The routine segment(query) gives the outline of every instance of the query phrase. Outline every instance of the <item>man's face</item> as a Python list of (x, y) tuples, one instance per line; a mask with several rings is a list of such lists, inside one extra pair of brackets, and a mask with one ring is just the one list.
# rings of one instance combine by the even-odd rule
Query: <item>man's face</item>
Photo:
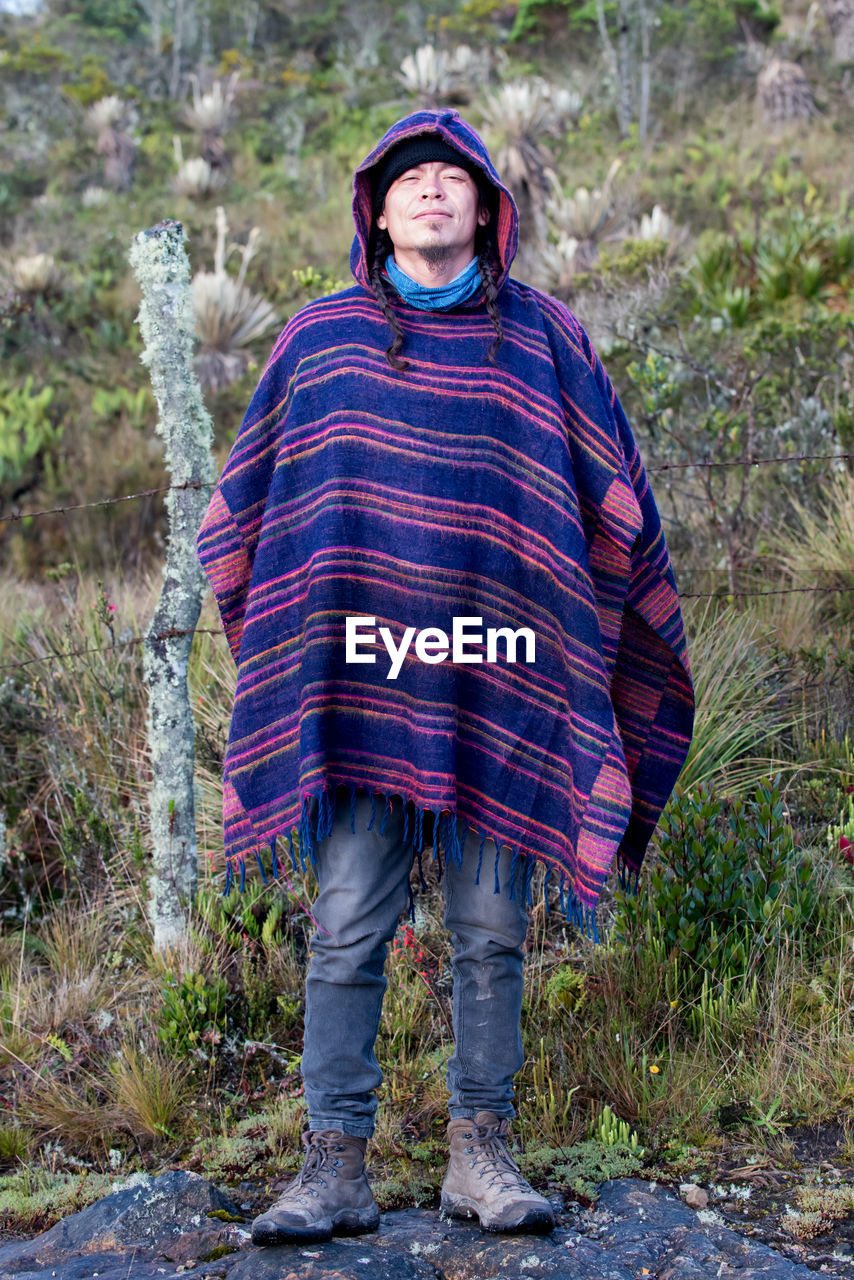
[(441, 266), (456, 258), (473, 257), (475, 229), (489, 222), (490, 212), (480, 205), (477, 185), (466, 169), (448, 162), (430, 161), (409, 169), (399, 176), (389, 189), (376, 225), (382, 230), (387, 230), (395, 249), (417, 254), (431, 265)]

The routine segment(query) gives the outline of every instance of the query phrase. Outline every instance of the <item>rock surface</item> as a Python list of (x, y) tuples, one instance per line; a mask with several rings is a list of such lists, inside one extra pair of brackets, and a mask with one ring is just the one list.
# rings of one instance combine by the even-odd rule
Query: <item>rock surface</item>
[(66, 1219), (33, 1240), (0, 1247), (0, 1280), (129, 1280), (144, 1280), (177, 1275), (200, 1280), (598, 1280), (811, 1280), (815, 1273), (760, 1243), (742, 1237), (710, 1211), (696, 1212), (665, 1188), (637, 1179), (620, 1179), (604, 1185), (596, 1207), (588, 1211), (569, 1206), (550, 1235), (491, 1236), (465, 1221), (449, 1221), (436, 1211), (417, 1209), (383, 1213), (378, 1232), (322, 1243), (253, 1248), (247, 1224), (227, 1221), (240, 1212), (224, 1194), (200, 1176), (177, 1170), (154, 1179), (146, 1176)]

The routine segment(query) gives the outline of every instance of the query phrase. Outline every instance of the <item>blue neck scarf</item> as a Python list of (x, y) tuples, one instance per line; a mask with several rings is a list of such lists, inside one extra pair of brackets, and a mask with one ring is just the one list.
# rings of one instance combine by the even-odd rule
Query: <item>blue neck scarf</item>
[(481, 285), (477, 254), (473, 257), (466, 267), (452, 280), (446, 284), (433, 287), (424, 285), (413, 279), (399, 268), (392, 253), (385, 258), (385, 270), (400, 296), (410, 305), (423, 310), (447, 310), (463, 302), (473, 295)]

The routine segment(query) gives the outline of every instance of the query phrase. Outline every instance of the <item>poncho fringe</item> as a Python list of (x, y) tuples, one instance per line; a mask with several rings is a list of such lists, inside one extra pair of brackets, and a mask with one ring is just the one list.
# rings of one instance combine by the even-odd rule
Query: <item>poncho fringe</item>
[[(433, 816), (432, 862), (438, 861), (441, 877), (441, 853), (461, 867), (467, 832), (474, 829), (480, 837), (475, 883), (479, 884), (486, 840), (491, 838), (496, 847), (493, 866), (494, 892), (500, 892), (499, 864), (501, 849), (509, 843), (482, 829), (459, 825), (456, 815), (444, 810), (418, 808), (410, 797), (404, 803), (404, 846), (408, 843), (411, 824), (413, 848), (422, 892), (428, 890), (420, 858), (424, 851), (424, 820), (427, 813)], [(287, 840), (292, 872), (305, 872), (316, 865), (315, 844), (332, 834), (335, 816), (334, 788), (325, 787), (317, 794), (305, 792), (295, 852), (294, 841), (295, 828), (288, 833)], [(594, 908), (580, 902), (572, 889), (565, 872), (557, 868), (560, 909), (566, 919), (596, 943), (600, 941)], [(522, 884), (527, 906), (534, 906), (531, 885), (538, 858), (520, 851), (519, 845), (509, 845), (512, 855), (507, 897), (514, 900), (517, 882)], [(266, 868), (260, 850), (254, 852), (264, 885), (286, 877), (285, 869), (277, 854), (281, 840), (274, 837), (270, 845), (270, 865)], [(242, 894), (245, 887), (246, 862), (242, 855), (227, 858), (223, 896), (227, 897), (236, 885)], [(637, 893), (639, 872), (628, 865), (623, 857), (618, 855), (617, 868), (621, 887), (631, 893)], [(394, 802), (392, 796), (371, 791), (371, 818), (365, 830), (372, 830), (376, 816), (376, 795), (380, 795), (383, 805), (383, 815), (378, 831), (382, 835)], [(547, 865), (541, 887), (546, 914), (550, 914), (548, 887), (554, 868)], [(360, 784), (349, 785), (351, 832), (355, 834), (356, 797)], [(411, 922), (415, 924), (415, 902), (410, 881), (408, 911)], [(410, 810), (415, 816), (410, 822)]]

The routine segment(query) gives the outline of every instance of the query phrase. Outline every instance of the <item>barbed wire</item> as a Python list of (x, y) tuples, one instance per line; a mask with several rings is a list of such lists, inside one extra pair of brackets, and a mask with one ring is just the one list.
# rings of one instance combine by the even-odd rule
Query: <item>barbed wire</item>
[[(648, 474), (677, 470), (752, 467), (809, 461), (827, 461), (854, 460), (854, 453), (842, 452), (830, 454), (810, 453), (757, 458), (753, 457), (722, 461), (704, 460), (659, 464), (645, 468)], [(155, 487), (125, 495), (31, 511), (17, 511), (7, 514), (0, 515), (0, 523), (14, 523), (30, 519), (86, 509), (104, 507), (173, 491), (190, 489), (213, 488), (216, 482), (187, 481), (182, 483)]]
[[(225, 636), (223, 628), (201, 628), (183, 629), (169, 628), (153, 636), (141, 635), (107, 645), (87, 647), (57, 652), (16, 662), (0, 664), (0, 674), (25, 668), (45, 662), (58, 661), (127, 648), (141, 644), (200, 634), (219, 636)], [(821, 594), (854, 592), (854, 586), (836, 586), (819, 587), (798, 587), (763, 590), (736, 590), (724, 589), (714, 592), (693, 593), (678, 591), (679, 600), (698, 599), (733, 599), (794, 594)]]
[(226, 633), (220, 628), (188, 628), (182, 629), (170, 628), (151, 636), (146, 634), (119, 641), (106, 645), (86, 647), (56, 652), (17, 662), (0, 665), (0, 674), (8, 671), (20, 669), (44, 662), (57, 661), (104, 652), (112, 652), (145, 643), (183, 637), (188, 635), (205, 634), (222, 636)]
[(708, 599), (733, 597), (737, 599), (749, 597), (773, 596), (804, 593), (808, 594), (825, 593), (844, 593), (854, 591), (854, 586), (836, 586), (822, 587), (798, 587), (763, 590), (742, 590), (729, 588), (717, 592), (695, 593), (678, 591), (679, 599)]
[(757, 458), (749, 457), (736, 460), (718, 461), (699, 460), (676, 463), (668, 463), (647, 467), (648, 473), (682, 469), (701, 468), (731, 468), (749, 466), (755, 466), (812, 460), (826, 461), (854, 459), (854, 453), (844, 452), (832, 454), (819, 454), (813, 453)]
[(212, 488), (216, 482), (187, 481), (181, 483), (157, 487), (117, 497), (74, 504), (29, 512), (17, 512), (0, 516), (0, 523), (15, 522), (37, 517), (65, 513), (65, 512), (112, 505), (171, 491), (191, 489)]

